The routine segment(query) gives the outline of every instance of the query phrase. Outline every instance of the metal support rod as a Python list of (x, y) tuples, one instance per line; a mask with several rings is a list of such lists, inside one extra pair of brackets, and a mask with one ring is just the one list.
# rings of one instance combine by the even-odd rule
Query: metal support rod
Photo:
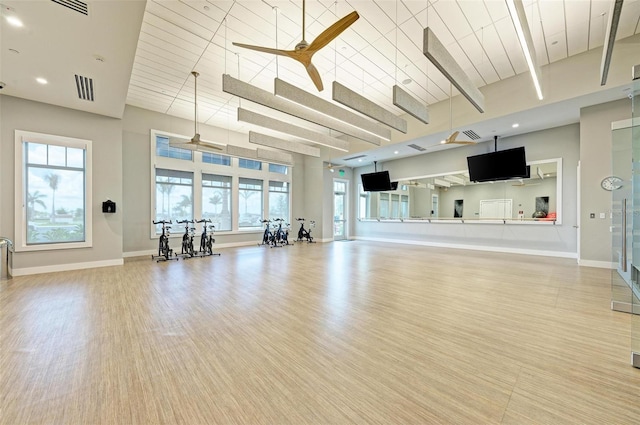
[(626, 218), (627, 212), (627, 199), (625, 198), (622, 205), (622, 229), (621, 233), (622, 241), (622, 271), (626, 273), (627, 271), (627, 216)]
[(494, 135), (494, 152), (497, 152), (498, 151), (497, 147), (497, 143), (498, 137), (497, 135)]

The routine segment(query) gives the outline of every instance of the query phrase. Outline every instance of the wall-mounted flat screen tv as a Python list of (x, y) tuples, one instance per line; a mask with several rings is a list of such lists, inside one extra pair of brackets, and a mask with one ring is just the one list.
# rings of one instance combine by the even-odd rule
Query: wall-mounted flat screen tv
[(363, 186), (363, 190), (368, 192), (381, 191), (387, 191), (391, 190), (391, 184), (388, 170), (379, 172), (361, 174), (361, 178)]
[(514, 178), (527, 178), (527, 167), (524, 147), (518, 148), (510, 149), (484, 154), (467, 157), (470, 180), (478, 182), (500, 180), (504, 180)]

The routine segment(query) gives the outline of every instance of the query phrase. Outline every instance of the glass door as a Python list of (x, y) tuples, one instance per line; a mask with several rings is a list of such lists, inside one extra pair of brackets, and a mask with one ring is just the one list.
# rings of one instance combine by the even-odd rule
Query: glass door
[(346, 210), (347, 188), (347, 181), (334, 179), (334, 234), (334, 240), (343, 240), (347, 238), (346, 225)]
[(632, 326), (631, 331), (632, 339), (631, 343), (632, 359), (633, 366), (640, 368), (640, 285), (639, 281), (640, 273), (640, 219), (639, 215), (640, 211), (640, 65), (636, 65), (633, 69), (633, 73), (634, 79), (632, 83), (632, 113), (631, 142), (633, 151), (632, 178), (633, 195), (631, 212), (632, 222), (632, 235), (631, 244), (632, 257), (631, 261), (632, 277), (631, 281), (632, 289), (631, 300)]

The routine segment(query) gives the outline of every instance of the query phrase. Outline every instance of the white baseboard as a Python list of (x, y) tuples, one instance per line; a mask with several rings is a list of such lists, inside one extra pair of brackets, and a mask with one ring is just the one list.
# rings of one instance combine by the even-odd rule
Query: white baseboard
[(61, 264), (55, 265), (34, 267), (22, 268), (12, 268), (12, 274), (15, 277), (20, 276), (65, 271), (114, 266), (120, 266), (124, 264), (123, 259), (115, 259), (111, 260), (106, 260), (89, 262)]
[(470, 250), (495, 252), (506, 253), (522, 254), (526, 255), (543, 256), (562, 258), (570, 258), (577, 259), (577, 253), (573, 252), (551, 251), (514, 248), (491, 246), (469, 245), (459, 244), (443, 243), (423, 241), (390, 239), (382, 238), (356, 237), (355, 240), (373, 241), (377, 242), (392, 243), (415, 245), (437, 247)]
[(156, 250), (152, 249), (152, 250), (137, 251), (127, 252), (123, 252), (123, 258), (139, 257), (144, 256), (148, 256), (152, 255), (157, 254), (157, 248)]
[(615, 269), (617, 266), (617, 264), (612, 262), (602, 261), (586, 260), (582, 259), (578, 259), (578, 264), (581, 266), (598, 268), (611, 269)]

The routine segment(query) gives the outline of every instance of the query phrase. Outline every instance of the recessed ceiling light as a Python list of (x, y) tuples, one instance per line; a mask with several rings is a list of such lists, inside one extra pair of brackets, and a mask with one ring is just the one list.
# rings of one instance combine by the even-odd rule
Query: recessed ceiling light
[(446, 140), (442, 140), (441, 139), (440, 144), (445, 144), (446, 142)]
[(358, 158), (358, 162), (362, 162), (362, 161), (361, 157), (359, 160)]
[(519, 123), (514, 123), (513, 125), (512, 123), (512, 128), (517, 128), (519, 127)]
[(400, 152), (396, 150), (395, 152), (394, 150), (394, 154), (396, 154), (396, 155)]
[(7, 16), (6, 19), (7, 22), (11, 25), (15, 27), (23, 27), (23, 24), (21, 20), (15, 16)]
[(210, 10), (209, 6), (206, 5), (202, 8), (206, 11), (209, 11)]
[(45, 79), (41, 77), (37, 77), (39, 78), (36, 78), (36, 81), (40, 84), (44, 85), (48, 83), (49, 82)]

